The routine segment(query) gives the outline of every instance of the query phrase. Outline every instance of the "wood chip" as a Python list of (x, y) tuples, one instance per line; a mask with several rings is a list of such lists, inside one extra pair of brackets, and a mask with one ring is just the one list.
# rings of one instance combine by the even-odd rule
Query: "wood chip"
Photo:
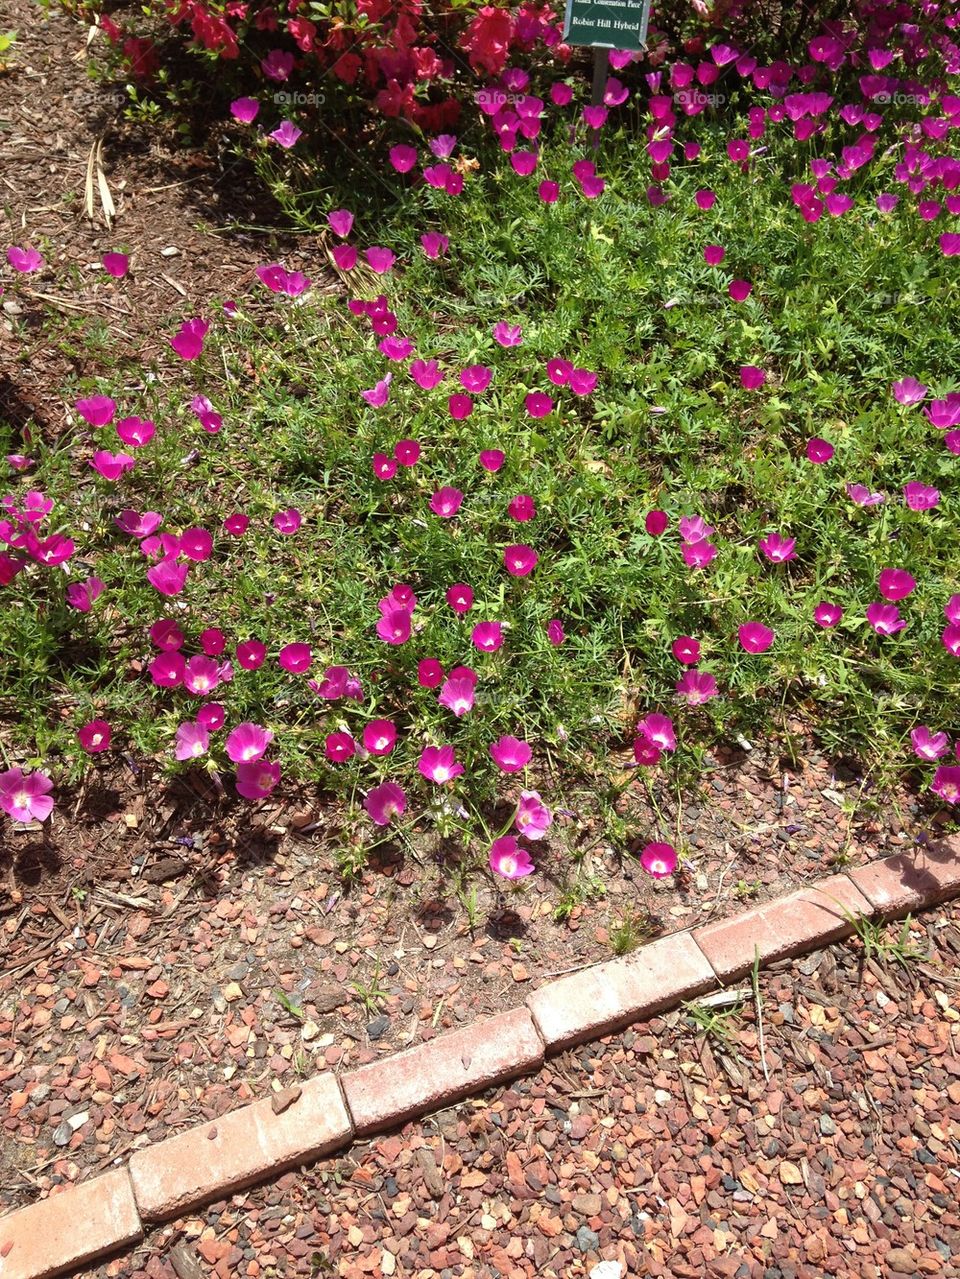
[(279, 1115), (291, 1107), (302, 1095), (302, 1088), (298, 1085), (294, 1085), (273, 1094), (271, 1101), (271, 1106), (274, 1114)]

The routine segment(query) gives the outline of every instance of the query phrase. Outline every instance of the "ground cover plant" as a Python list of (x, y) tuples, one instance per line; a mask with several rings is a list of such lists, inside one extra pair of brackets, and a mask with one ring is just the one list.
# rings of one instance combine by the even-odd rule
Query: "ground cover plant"
[[(749, 52), (718, 42), (701, 59), (649, 71), (614, 55), (602, 107), (585, 106), (586, 84), (559, 68), (541, 84), (515, 65), (481, 91), (466, 132), (383, 142), (375, 161), (355, 155), (365, 191), (318, 188), (291, 119), (252, 145), (264, 175), (296, 221), (322, 234), (302, 263), (263, 263), (249, 292), (170, 325), (171, 363), (121, 385), (112, 373), (65, 388), (69, 428), (54, 441), (7, 434), (3, 448), (12, 473), (0, 523), (4, 721), (0, 803), (12, 822), (45, 822), (58, 797), (109, 753), (208, 778), (225, 795), (255, 805), (294, 778), (336, 800), (341, 868), (354, 872), (383, 839), (417, 851), (429, 835), (509, 882), (529, 875), (573, 789), (593, 788), (608, 817), (621, 793), (642, 790), (656, 814), (698, 789), (706, 751), (719, 741), (778, 736), (799, 717), (832, 755), (854, 755), (882, 782), (911, 778), (951, 805), (960, 797), (960, 765), (954, 760), (960, 623), (954, 476), (960, 446), (959, 325), (955, 306), (960, 170), (949, 143), (960, 117), (948, 7), (939, 37), (920, 47), (901, 29), (865, 49), (830, 31), (813, 38), (796, 65), (760, 66)], [(682, 869), (683, 850), (665, 815), (646, 829), (620, 832), (655, 877)], [(44, 269), (44, 246), (11, 246), (7, 290)], [(258, 102), (236, 101), (237, 129), (257, 129)], [(102, 263), (122, 283), (131, 259), (118, 250)], [(830, 91), (860, 58), (852, 94)]]

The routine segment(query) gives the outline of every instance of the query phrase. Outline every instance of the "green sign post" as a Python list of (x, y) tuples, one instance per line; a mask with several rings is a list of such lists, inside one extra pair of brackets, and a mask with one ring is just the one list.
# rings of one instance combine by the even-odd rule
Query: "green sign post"
[(645, 49), (651, 4), (651, 0), (567, 0), (562, 40), (570, 44), (610, 49), (635, 50)]

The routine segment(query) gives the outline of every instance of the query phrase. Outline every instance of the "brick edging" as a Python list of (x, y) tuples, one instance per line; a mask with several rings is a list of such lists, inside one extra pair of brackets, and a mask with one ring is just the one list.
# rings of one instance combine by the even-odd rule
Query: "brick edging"
[(952, 838), (914, 853), (897, 855), (838, 874), (727, 919), (656, 939), (636, 952), (548, 982), (529, 993), (524, 1004), (338, 1076), (326, 1073), (134, 1152), (127, 1164), (0, 1218), (0, 1279), (53, 1279), (140, 1241), (147, 1225), (169, 1219), (350, 1145), (353, 1138), (383, 1130), (540, 1067), (546, 1054), (608, 1034), (745, 975), (756, 960), (765, 965), (830, 943), (855, 931), (850, 915), (892, 919), (960, 895), (960, 839)]

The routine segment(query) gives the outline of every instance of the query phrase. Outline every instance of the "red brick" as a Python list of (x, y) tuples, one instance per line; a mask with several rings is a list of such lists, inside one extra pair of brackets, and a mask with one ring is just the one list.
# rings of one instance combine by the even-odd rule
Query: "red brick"
[(526, 1001), (548, 1049), (553, 1050), (611, 1033), (679, 1002), (717, 986), (716, 975), (689, 933), (677, 933), (648, 944), (629, 956), (599, 964), (577, 973), (550, 982), (530, 994)]
[(848, 872), (850, 878), (870, 901), (876, 912), (887, 918), (903, 915), (960, 894), (960, 840), (948, 839), (922, 849), (876, 861)]
[(130, 1159), (130, 1171), (137, 1203), (144, 1221), (162, 1221), (298, 1165), (310, 1162), (348, 1143), (353, 1131), (335, 1075), (320, 1075), (303, 1084), (300, 1098), (279, 1114), (274, 1113), (270, 1098), (236, 1109), (210, 1123), (205, 1123), (177, 1136), (137, 1151)]
[(81, 1183), (0, 1220), (0, 1274), (3, 1279), (44, 1279), (69, 1272), (87, 1263), (140, 1240), (143, 1234), (128, 1172), (121, 1168)]
[(543, 1061), (543, 1046), (528, 1010), (519, 1008), (477, 1022), (346, 1074), (341, 1080), (357, 1136), (398, 1125), (413, 1116), (441, 1107), (498, 1082), (538, 1069)]
[(735, 980), (749, 972), (753, 965), (756, 946), (763, 964), (797, 955), (851, 934), (854, 929), (843, 914), (845, 910), (857, 915), (873, 913), (872, 905), (845, 874), (838, 874), (798, 891), (724, 920), (696, 929), (693, 935), (722, 981)]

